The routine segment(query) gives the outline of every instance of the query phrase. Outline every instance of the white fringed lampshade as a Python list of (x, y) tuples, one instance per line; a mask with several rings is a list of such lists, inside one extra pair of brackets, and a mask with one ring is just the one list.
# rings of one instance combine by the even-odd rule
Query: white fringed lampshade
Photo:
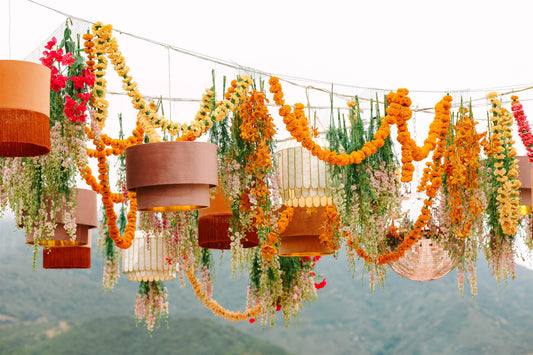
[(148, 248), (146, 233), (142, 231), (136, 231), (131, 247), (127, 249), (123, 250), (123, 273), (127, 275), (129, 280), (134, 281), (156, 281), (171, 280), (175, 279), (176, 274), (176, 270), (175, 266), (169, 264), (166, 259), (168, 256), (166, 250), (165, 244), (163, 239), (158, 237), (150, 237)]
[[(313, 156), (310, 151), (302, 147), (295, 139), (280, 143), (278, 155), (279, 167), (281, 178), (281, 187), (280, 191), (283, 204), (294, 207), (315, 207), (324, 206), (333, 202), (329, 195), (328, 186), (330, 183), (330, 177), (328, 165), (324, 162)], [(325, 146), (325, 139), (316, 138), (315, 142), (323, 147)]]

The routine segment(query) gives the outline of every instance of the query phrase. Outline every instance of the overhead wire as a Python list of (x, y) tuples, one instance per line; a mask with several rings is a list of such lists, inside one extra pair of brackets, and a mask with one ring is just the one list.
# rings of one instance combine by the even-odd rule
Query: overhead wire
[[(135, 34), (130, 32), (121, 30), (114, 27), (113, 30), (121, 34), (153, 44), (164, 47), (168, 49), (200, 59), (231, 68), (240, 71), (266, 76), (277, 76), (282, 80), (292, 85), (304, 88), (308, 87), (312, 89), (330, 93), (325, 89), (310, 85), (303, 85), (296, 82), (301, 82), (321, 84), (360, 90), (389, 92), (396, 89), (390, 88), (367, 87), (349, 84), (295, 76), (291, 75), (274, 73), (256, 68), (243, 65), (219, 58), (196, 52), (173, 45)], [(528, 85), (528, 87), (518, 90), (521, 91), (533, 89), (533, 84), (525, 84), (523, 85), (490, 87), (475, 89), (466, 89), (442, 90), (429, 89), (425, 90), (415, 89), (410, 89), (410, 92), (417, 93), (429, 93), (456, 92), (483, 92), (507, 89)], [(95, 22), (69, 14), (33, 0), (26, 0), (29, 2), (73, 19), (90, 24), (94, 24)], [(342, 97), (354, 97), (351, 95), (333, 93), (337, 96)]]

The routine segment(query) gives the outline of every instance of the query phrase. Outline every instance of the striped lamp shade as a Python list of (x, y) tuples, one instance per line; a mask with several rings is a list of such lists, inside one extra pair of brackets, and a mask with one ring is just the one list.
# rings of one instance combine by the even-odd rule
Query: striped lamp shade
[(131, 247), (127, 249), (123, 250), (123, 273), (127, 275), (128, 279), (132, 281), (158, 281), (171, 280), (175, 279), (176, 273), (176, 268), (167, 261), (168, 254), (167, 254), (164, 240), (160, 237), (148, 236), (142, 231), (136, 231)]
[[(330, 195), (328, 187), (331, 182), (328, 165), (311, 154), (311, 152), (304, 148), (295, 140), (290, 140), (279, 144), (278, 160), (281, 179), (281, 196), (283, 204), (294, 207), (317, 207), (332, 204), (332, 199)], [(324, 139), (318, 138), (314, 141), (324, 147), (326, 143)]]

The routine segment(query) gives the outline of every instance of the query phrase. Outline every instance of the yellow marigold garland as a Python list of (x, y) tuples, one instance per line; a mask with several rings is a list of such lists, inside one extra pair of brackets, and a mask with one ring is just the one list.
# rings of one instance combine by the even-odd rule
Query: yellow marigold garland
[(198, 299), (209, 309), (218, 316), (230, 321), (241, 321), (256, 317), (260, 315), (262, 307), (260, 303), (256, 305), (252, 308), (248, 309), (243, 312), (236, 312), (230, 311), (226, 309), (222, 306), (218, 304), (215, 300), (209, 297), (202, 292), (201, 284), (199, 280), (195, 277), (193, 270), (187, 266), (186, 273), (188, 278)]
[(502, 228), (503, 233), (507, 235), (512, 235), (516, 234), (518, 221), (520, 216), (520, 194), (519, 189), (521, 184), (518, 178), (518, 171), (515, 157), (517, 153), (513, 145), (512, 132), (512, 115), (508, 111), (501, 107), (501, 103), (497, 98), (497, 93), (491, 93), (486, 96), (491, 102), (492, 106), (490, 110), (492, 114), (491, 119), (493, 125), (490, 140), (490, 144), (485, 141), (486, 150), (488, 155), (495, 160), (493, 173), (496, 177), (499, 184), (497, 187), (497, 205), (499, 217), (499, 222)]

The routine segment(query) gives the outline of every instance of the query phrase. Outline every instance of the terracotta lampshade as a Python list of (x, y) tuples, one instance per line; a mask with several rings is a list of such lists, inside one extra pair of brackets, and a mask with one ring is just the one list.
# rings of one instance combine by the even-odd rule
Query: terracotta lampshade
[(436, 241), (430, 238), (423, 237), (409, 250), (405, 252), (405, 256), (396, 261), (392, 261), (388, 263), (392, 270), (405, 278), (416, 281), (431, 281), (443, 277), (456, 267), (459, 262), (464, 251), (464, 242), (457, 240), (446, 245), (442, 242)]
[(320, 207), (316, 208), (316, 212), (308, 215), (306, 207), (294, 207), (293, 221), (289, 223), (284, 233), (280, 235), (279, 256), (315, 256), (330, 255), (334, 252), (327, 247), (318, 239), (321, 232), (322, 217), (325, 207)]
[(43, 269), (83, 269), (91, 267), (91, 251), (90, 236), (89, 238), (89, 243), (83, 246), (63, 247), (52, 247), (47, 249), (43, 249)]
[[(76, 231), (76, 239), (71, 242), (70, 237), (64, 228), (61, 211), (66, 207), (61, 208), (56, 217), (56, 226), (53, 237), (47, 241), (41, 241), (40, 246), (53, 247), (67, 247), (87, 245), (89, 242), (90, 229), (96, 228), (98, 224), (97, 213), (97, 196), (94, 191), (86, 189), (76, 189), (76, 195), (77, 203), (74, 211), (74, 215), (76, 219), (77, 226)], [(28, 234), (26, 237), (26, 244), (34, 244), (33, 234)]]
[[(211, 199), (210, 207), (199, 210), (198, 231), (198, 241), (200, 246), (204, 248), (215, 249), (230, 249), (231, 245), (231, 240), (228, 235), (228, 230), (230, 226), (230, 220), (232, 217), (232, 213), (227, 204), (226, 198), (221, 188), (217, 188), (212, 190), (215, 199)], [(247, 233), (245, 238), (241, 238), (241, 243), (244, 248), (251, 248), (259, 245), (258, 233), (254, 230)]]
[(13, 60), (0, 60), (0, 157), (28, 157), (46, 154), (50, 152), (50, 125), (49, 121), (50, 109), (50, 82), (51, 74), (50, 69), (40, 64), (30, 62)]
[[(316, 207), (323, 206), (333, 203), (328, 188), (330, 181), (329, 167), (326, 163), (313, 156), (310, 151), (302, 147), (300, 143), (295, 140), (290, 140), (279, 144), (278, 161), (281, 179), (281, 197), (284, 205), (298, 207)], [(322, 146), (326, 145), (325, 140), (318, 138), (314, 140)]]
[(529, 158), (526, 156), (517, 156), (519, 171), (519, 179), (521, 183), (520, 192), (521, 199), (520, 212), (521, 215), (526, 215), (531, 213), (532, 209), (532, 193), (531, 189), (532, 187), (532, 183), (533, 165), (529, 162)]
[[(123, 273), (127, 275), (128, 279), (132, 281), (156, 281), (171, 280), (175, 279), (176, 272), (176, 268), (167, 261), (168, 256), (163, 238), (153, 236), (147, 237), (145, 231), (136, 231), (131, 247), (127, 249), (123, 250), (122, 258), (123, 262)], [(146, 238), (150, 238), (148, 242)]]
[(126, 151), (126, 177), (128, 190), (137, 192), (137, 206), (139, 211), (153, 211), (158, 212), (191, 210), (209, 207), (210, 200), (209, 195), (210, 188), (218, 185), (216, 145), (210, 143), (200, 142), (181, 141), (179, 142), (163, 142), (142, 144), (128, 147)]
[[(329, 190), (330, 177), (328, 165), (314, 156), (299, 143), (295, 140), (290, 140), (279, 144), (278, 163), (281, 179), (281, 186), (280, 191), (283, 204), (294, 207), (293, 220), (289, 224), (284, 233), (280, 235), (279, 256), (309, 256), (330, 255), (334, 252), (321, 243), (318, 237), (321, 233), (322, 216), (324, 212), (324, 206), (333, 203)], [(317, 138), (316, 142), (325, 147), (325, 140)], [(307, 208), (313, 208), (317, 210), (309, 216)]]

